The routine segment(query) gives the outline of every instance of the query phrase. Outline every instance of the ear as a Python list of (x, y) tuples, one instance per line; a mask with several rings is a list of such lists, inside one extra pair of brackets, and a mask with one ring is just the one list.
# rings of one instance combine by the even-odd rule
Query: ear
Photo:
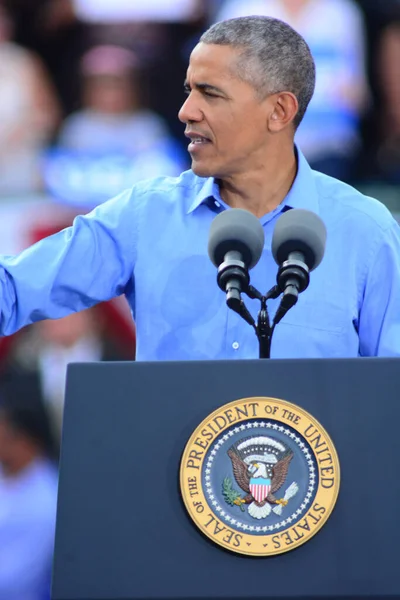
[(298, 102), (296, 96), (290, 92), (280, 92), (270, 97), (273, 102), (272, 109), (268, 121), (268, 128), (271, 133), (278, 133), (289, 125), (294, 119), (298, 111)]

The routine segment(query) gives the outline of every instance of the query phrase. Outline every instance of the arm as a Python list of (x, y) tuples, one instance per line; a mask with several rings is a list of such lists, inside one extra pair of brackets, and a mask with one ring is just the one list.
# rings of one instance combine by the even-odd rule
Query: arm
[(39, 242), (15, 257), (0, 257), (0, 335), (8, 335), (33, 322), (49, 318), (60, 318), (116, 296), (123, 294), (132, 276), (135, 261), (140, 202), (132, 197), (132, 191), (126, 191), (117, 197), (99, 206), (87, 216), (78, 216), (72, 226)]
[(362, 356), (400, 356), (400, 228), (394, 220), (388, 228), (379, 232), (378, 238), (373, 246), (371, 254), (371, 265), (367, 276), (359, 322), (360, 352)]

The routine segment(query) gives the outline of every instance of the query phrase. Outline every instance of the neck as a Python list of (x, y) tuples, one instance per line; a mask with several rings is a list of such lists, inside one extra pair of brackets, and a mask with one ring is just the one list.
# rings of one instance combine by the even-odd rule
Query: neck
[(279, 152), (267, 160), (260, 168), (219, 180), (219, 184), (221, 197), (230, 207), (246, 209), (259, 218), (272, 211), (283, 202), (293, 183), (297, 172), (297, 163), (293, 147), (285, 152)]

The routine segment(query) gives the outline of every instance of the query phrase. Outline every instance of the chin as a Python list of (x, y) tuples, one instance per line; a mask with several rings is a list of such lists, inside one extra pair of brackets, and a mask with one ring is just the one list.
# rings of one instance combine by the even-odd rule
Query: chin
[(217, 177), (216, 172), (214, 168), (213, 168), (209, 165), (192, 160), (191, 168), (195, 175), (206, 178), (211, 177)]

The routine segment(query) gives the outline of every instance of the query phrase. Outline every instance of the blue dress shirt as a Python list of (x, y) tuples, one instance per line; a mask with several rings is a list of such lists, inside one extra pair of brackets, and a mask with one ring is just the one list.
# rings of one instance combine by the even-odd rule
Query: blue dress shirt
[[(189, 170), (177, 178), (161, 178), (142, 182), (98, 207), (88, 215), (77, 217), (72, 226), (36, 244), (15, 257), (3, 257), (0, 262), (0, 334), (8, 335), (25, 325), (46, 318), (58, 318), (121, 294), (126, 294), (137, 328), (137, 360), (238, 359), (258, 357), (258, 343), (253, 329), (225, 305), (225, 295), (217, 286), (215, 268), (208, 258), (207, 247), (210, 226), (217, 213), (228, 208), (221, 199), (216, 180), (197, 177)], [(251, 273), (251, 283), (264, 293), (276, 282), (277, 267), (271, 253), (271, 237), (277, 220), (283, 211), (293, 208), (304, 208), (316, 212), (326, 224), (328, 235), (325, 255), (322, 263), (311, 275), (310, 285), (277, 327), (272, 342), (272, 358), (386, 356), (400, 356), (400, 228), (388, 210), (378, 201), (365, 196), (343, 183), (311, 170), (302, 153), (298, 152), (298, 173), (291, 190), (280, 206), (260, 219), (265, 233), (265, 245), (261, 259)], [(259, 309), (259, 302), (243, 297), (255, 318)], [(272, 317), (278, 304), (278, 299), (269, 305)]]

